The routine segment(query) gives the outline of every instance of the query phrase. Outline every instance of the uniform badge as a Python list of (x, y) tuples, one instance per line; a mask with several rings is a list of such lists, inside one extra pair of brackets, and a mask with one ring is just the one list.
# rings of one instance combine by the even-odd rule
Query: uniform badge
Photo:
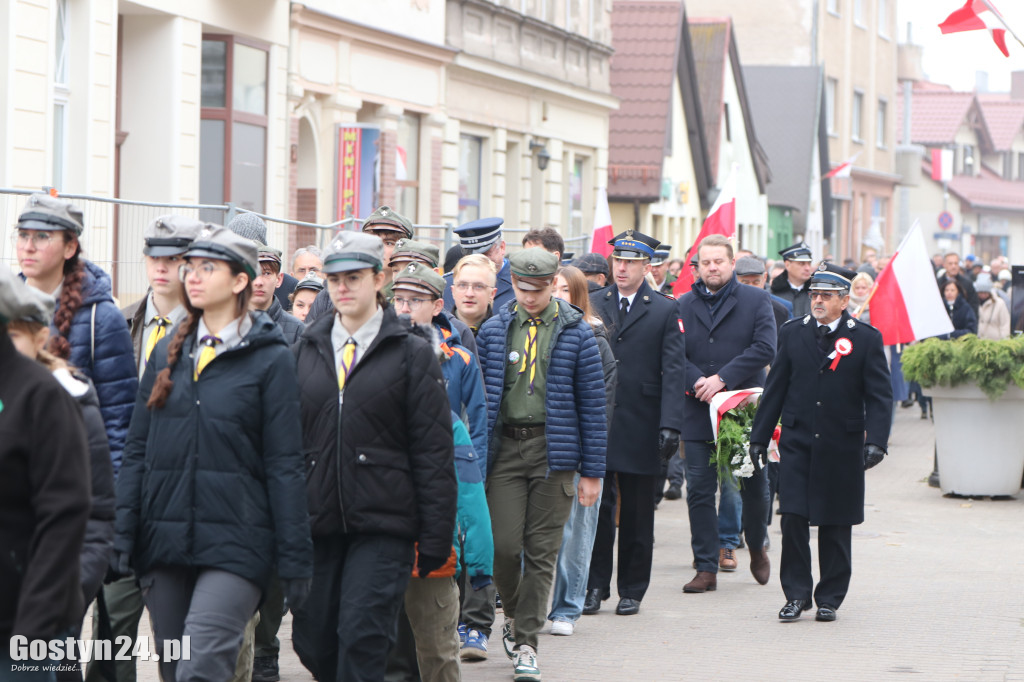
[(854, 329), (856, 325), (856, 324), (855, 320), (851, 318), (851, 319), (848, 320), (846, 324), (849, 329)]
[(414, 273), (417, 271), (418, 267), (417, 263), (414, 262), (409, 264), (405, 270), (409, 273)]
[(830, 370), (835, 371), (841, 358), (849, 355), (852, 351), (852, 343), (849, 338), (841, 337), (836, 340), (834, 357), (830, 366)]
[(516, 351), (511, 351), (508, 356), (509, 364), (513, 365), (518, 363), (520, 359), (520, 354)]
[(803, 324), (806, 325), (810, 322), (811, 317), (810, 315), (806, 315), (803, 320)]
[(819, 272), (823, 272), (827, 271), (828, 266), (826, 262), (822, 261), (819, 265), (817, 269)]
[(643, 297), (645, 302), (649, 302), (650, 301), (650, 297), (647, 295), (646, 295)]

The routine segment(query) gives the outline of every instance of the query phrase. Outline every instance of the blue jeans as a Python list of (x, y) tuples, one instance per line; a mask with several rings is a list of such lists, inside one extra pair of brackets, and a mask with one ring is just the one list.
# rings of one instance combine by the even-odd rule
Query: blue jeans
[[(562, 542), (557, 561), (551, 612), (548, 616), (548, 620), (574, 622), (580, 618), (585, 598), (591, 558), (598, 522), (600, 496), (599, 492), (598, 502), (588, 508), (580, 505), (578, 497), (574, 498), (569, 518), (564, 526)], [(576, 474), (575, 481), (578, 489), (580, 475)]]
[(720, 484), (720, 494), (718, 510), (718, 529), (720, 548), (736, 549), (740, 543), (741, 520), (743, 506), (741, 494), (734, 478), (725, 481)]

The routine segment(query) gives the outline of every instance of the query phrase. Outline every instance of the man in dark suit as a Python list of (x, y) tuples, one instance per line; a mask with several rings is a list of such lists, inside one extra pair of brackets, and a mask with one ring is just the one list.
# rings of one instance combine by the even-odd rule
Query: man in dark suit
[[(465, 224), (453, 230), (460, 240), (460, 245), (466, 255), (479, 253), (484, 255), (494, 263), (497, 271), (496, 290), (492, 306), (494, 311), (498, 311), (503, 305), (515, 298), (515, 293), (512, 285), (510, 265), (506, 256), (506, 244), (503, 238), (501, 227), (503, 219), (494, 217), (492, 218), (482, 218)], [(453, 273), (449, 272), (444, 275), (446, 287), (443, 295), (445, 310), (451, 312), (455, 305), (452, 290)]]
[[(736, 260), (734, 272), (740, 283), (761, 289), (765, 288), (767, 274), (764, 263), (761, 259), (754, 256), (745, 256)], [(773, 309), (777, 330), (792, 317), (793, 309), (792, 303), (769, 293), (769, 299)]]
[[(779, 490), (783, 542), (780, 576), (787, 602), (779, 613), (780, 621), (794, 621), (811, 605), (812, 588), (819, 621), (833, 621), (847, 591), (851, 575), (851, 527), (864, 521), (864, 471), (880, 463), (885, 454), (891, 423), (892, 389), (880, 331), (851, 317), (847, 311), (853, 272), (830, 263), (823, 263), (810, 281), (811, 314), (785, 323), (780, 333), (778, 354), (772, 368), (752, 427), (750, 454), (755, 463), (767, 461), (767, 445), (781, 415)], [(809, 525), (818, 526), (820, 580), (814, 588), (809, 543)]]
[(619, 506), (619, 531), (617, 588), (620, 599), (615, 613), (622, 615), (636, 615), (650, 581), (653, 547), (655, 492), (660, 479), (661, 461), (677, 451), (683, 416), (679, 408), (683, 398), (685, 344), (682, 325), (678, 320), (672, 300), (652, 290), (645, 280), (658, 240), (630, 230), (613, 238), (613, 284), (591, 295), (592, 308), (604, 321), (612, 351), (618, 362), (619, 381), (616, 390), (613, 420), (610, 426), (606, 462), (606, 474), (583, 614), (597, 613), (601, 600), (609, 598), (616, 527), (616, 500)]
[(658, 291), (663, 294), (671, 296), (672, 292), (672, 288), (671, 283), (667, 281), (668, 267), (672, 246), (667, 244), (661, 243), (655, 253), (651, 261), (651, 273)]
[[(677, 303), (678, 314), (686, 330), (686, 395), (683, 407), (684, 427), (682, 433), (686, 458), (687, 495), (692, 545), (698, 574), (682, 588), (689, 594), (715, 590), (720, 562), (718, 518), (715, 507), (715, 495), (718, 484), (716, 468), (710, 465), (714, 444), (708, 405), (717, 392), (764, 386), (766, 368), (775, 354), (777, 332), (769, 295), (763, 290), (740, 284), (734, 275), (734, 262), (731, 241), (722, 235), (711, 235), (702, 240), (698, 249), (698, 272), (700, 277)], [(743, 526), (750, 555), (750, 570), (759, 584), (766, 584), (770, 574), (770, 562), (764, 546), (768, 500), (766, 474), (761, 469), (744, 480), (741, 489)]]
[(793, 316), (802, 317), (810, 312), (810, 302), (807, 295), (810, 278), (813, 272), (812, 263), (812, 253), (810, 247), (804, 242), (799, 242), (778, 252), (783, 257), (785, 271), (772, 280), (770, 288), (770, 293), (791, 303), (793, 308)]

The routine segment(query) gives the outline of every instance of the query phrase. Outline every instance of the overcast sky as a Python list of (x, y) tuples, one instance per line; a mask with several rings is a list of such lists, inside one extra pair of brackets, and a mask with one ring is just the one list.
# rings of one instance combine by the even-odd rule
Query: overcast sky
[[(975, 87), (977, 70), (988, 72), (989, 91), (1006, 92), (1010, 88), (1010, 72), (1024, 70), (1024, 47), (1007, 34), (1007, 44), (1010, 54), (1009, 58), (1004, 57), (995, 45), (988, 31), (974, 31), (942, 35), (937, 26), (953, 11), (963, 6), (965, 0), (897, 0), (900, 42), (905, 41), (908, 22), (912, 24), (912, 42), (924, 46), (923, 64), (926, 77), (932, 81), (951, 85), (957, 90), (971, 90)], [(991, 0), (1017, 34), (1024, 40), (1024, 0)]]

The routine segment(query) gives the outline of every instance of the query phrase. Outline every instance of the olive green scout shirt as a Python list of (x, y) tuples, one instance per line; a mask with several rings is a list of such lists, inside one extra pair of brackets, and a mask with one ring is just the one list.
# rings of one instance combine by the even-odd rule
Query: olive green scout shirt
[(541, 322), (537, 326), (537, 357), (532, 394), (530, 390), (530, 372), (527, 364), (527, 344), (530, 315), (518, 305), (516, 317), (510, 326), (506, 351), (506, 367), (502, 408), (503, 423), (531, 425), (542, 424), (546, 421), (545, 399), (546, 379), (550, 354), (550, 346), (554, 330), (554, 322), (559, 307), (553, 299), (539, 316)]

